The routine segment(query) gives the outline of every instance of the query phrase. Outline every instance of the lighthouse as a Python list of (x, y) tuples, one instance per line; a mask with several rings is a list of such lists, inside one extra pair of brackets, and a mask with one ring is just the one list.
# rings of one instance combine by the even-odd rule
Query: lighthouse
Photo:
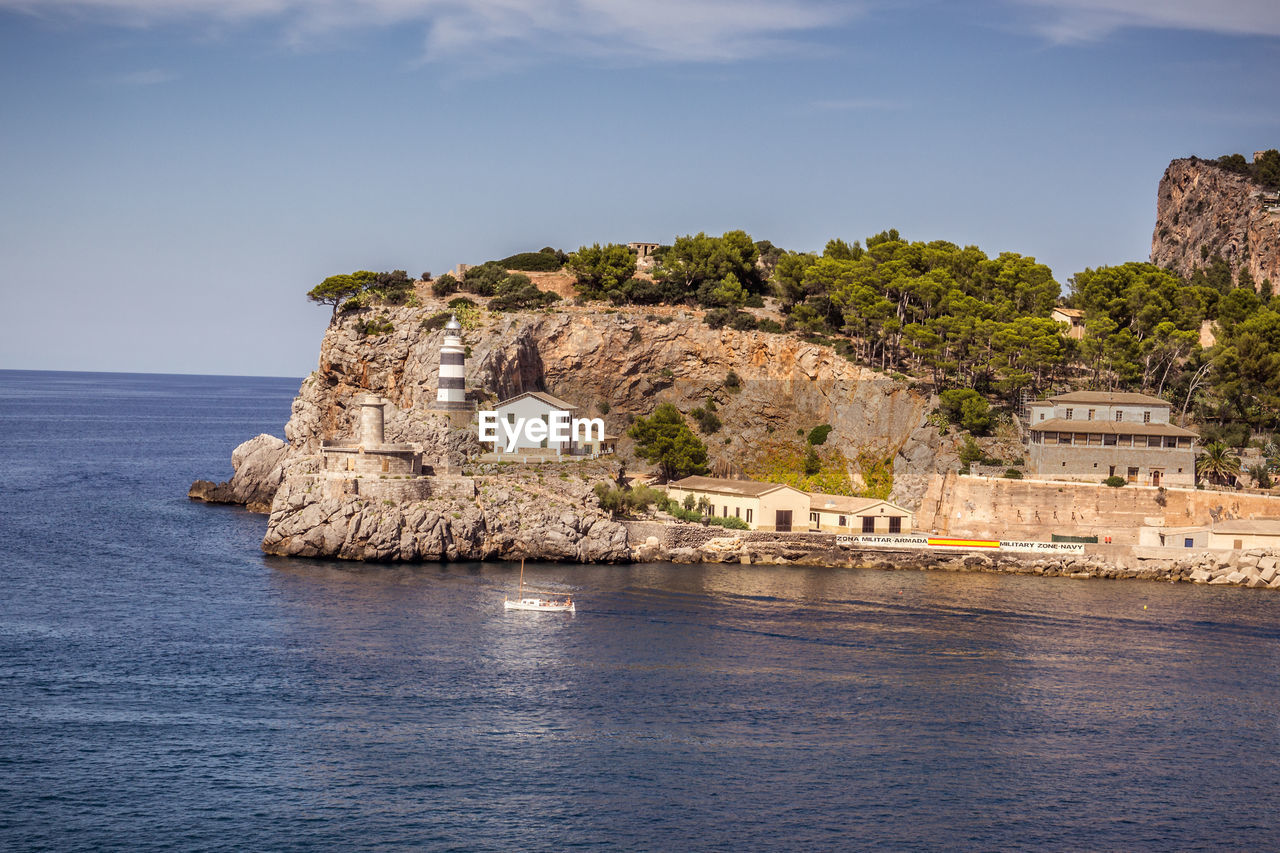
[(462, 342), (461, 325), (454, 315), (446, 325), (443, 344), (441, 350), (438, 380), (437, 402), (444, 408), (463, 408), (465, 404), (465, 387), (464, 383), (465, 349)]

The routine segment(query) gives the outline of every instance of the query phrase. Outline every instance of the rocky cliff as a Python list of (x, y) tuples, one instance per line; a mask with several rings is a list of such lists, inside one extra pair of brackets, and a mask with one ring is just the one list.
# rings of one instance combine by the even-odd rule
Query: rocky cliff
[[(712, 460), (741, 461), (777, 439), (827, 423), (833, 427), (828, 444), (852, 459), (864, 450), (893, 458), (894, 499), (918, 504), (930, 474), (954, 465), (954, 453), (924, 421), (932, 406), (929, 398), (902, 382), (854, 365), (827, 348), (783, 334), (710, 328), (693, 312), (664, 308), (618, 311), (566, 306), (539, 311), (498, 314), (483, 312), (464, 336), (470, 351), (465, 372), (468, 390), (493, 402), (528, 390), (546, 390), (580, 407), (579, 415), (604, 416), (609, 432), (622, 436), (631, 419), (648, 414), (659, 401), (672, 401), (685, 413), (713, 398), (725, 428), (706, 438)], [(304, 381), (285, 432), (294, 453), (315, 453), (321, 440), (352, 435), (354, 395), (367, 389), (390, 400), (386, 425), (386, 441), (423, 443), (428, 465), (435, 456), (449, 459), (455, 467), (477, 450), (471, 430), (451, 429), (447, 418), (426, 411), (435, 398), (441, 331), (422, 333), (421, 320), (444, 307), (425, 300), (427, 307), (391, 309), (386, 313), (394, 331), (374, 337), (362, 336), (353, 317), (329, 328), (321, 347), (319, 369)], [(619, 458), (626, 459), (631, 445), (623, 438)], [(736, 388), (726, 381), (731, 371), (742, 380)]]
[(1190, 158), (1171, 161), (1159, 184), (1156, 223), (1152, 239), (1151, 262), (1188, 277), (1217, 253), (1229, 264), (1233, 278), (1248, 269), (1258, 287), (1267, 279), (1280, 288), (1280, 206), (1267, 202), (1268, 194), (1246, 176), (1227, 170), (1210, 161)]
[(422, 561), (538, 558), (576, 562), (617, 562), (630, 558), (626, 529), (597, 509), (589, 484), (593, 478), (575, 467), (572, 477), (543, 471), (475, 477), (431, 477), (408, 480), (330, 477), (323, 475), (294, 475), (285, 478), (273, 501), (262, 550), (282, 556), (327, 557), (371, 561)]
[[(234, 476), (226, 483), (196, 482), (190, 497), (270, 511), (264, 549), (277, 554), (387, 560), (474, 559), (527, 556), (589, 561), (621, 560), (626, 554), (626, 532), (600, 512), (590, 485), (615, 476), (620, 465), (643, 469), (623, 437), (617, 454), (587, 471), (578, 463), (542, 473), (478, 473), (475, 427), (463, 416), (432, 411), (443, 332), (424, 322), (446, 306), (421, 293), (422, 306), (377, 309), (382, 333), (367, 335), (360, 314), (342, 317), (325, 332), (317, 370), (304, 380), (285, 430), (287, 442), (261, 435), (233, 452)], [(562, 305), (540, 311), (507, 313), (469, 312), (464, 337), (469, 350), (465, 377), (469, 393), (483, 405), (529, 390), (546, 390), (578, 406), (580, 416), (603, 416), (609, 432), (622, 436), (633, 418), (649, 414), (658, 402), (670, 401), (686, 412), (713, 399), (724, 427), (706, 438), (712, 459), (739, 467), (785, 438), (793, 442), (820, 423), (833, 426), (827, 444), (852, 460), (863, 454), (893, 459), (894, 499), (917, 506), (932, 473), (955, 466), (955, 453), (925, 421), (933, 402), (904, 383), (852, 364), (829, 349), (787, 335), (708, 328), (695, 312), (676, 309), (616, 310)], [(321, 441), (351, 438), (357, 431), (357, 394), (372, 392), (386, 399), (385, 441), (422, 444), (425, 463), (441, 475), (417, 481), (377, 478), (346, 479), (317, 474)], [(529, 479), (553, 477), (554, 489)], [(533, 530), (541, 550), (529, 550)]]

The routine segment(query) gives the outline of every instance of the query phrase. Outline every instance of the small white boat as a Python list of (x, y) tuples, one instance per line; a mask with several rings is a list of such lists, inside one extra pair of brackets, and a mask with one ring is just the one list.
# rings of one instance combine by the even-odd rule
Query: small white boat
[(504, 599), (504, 610), (520, 610), (576, 613), (575, 605), (571, 598), (557, 599), (548, 599), (537, 597), (527, 597), (516, 600)]
[(522, 559), (518, 590), (516, 600), (504, 599), (504, 610), (514, 610), (577, 613), (572, 597), (552, 598), (540, 596), (530, 597), (523, 597), (523, 582), (524, 560)]

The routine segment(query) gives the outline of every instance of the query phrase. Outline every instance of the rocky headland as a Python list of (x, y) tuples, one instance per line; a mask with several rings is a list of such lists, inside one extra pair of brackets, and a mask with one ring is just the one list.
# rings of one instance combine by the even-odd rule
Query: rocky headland
[(1280, 287), (1280, 210), (1266, 200), (1276, 193), (1268, 193), (1247, 176), (1229, 170), (1212, 161), (1195, 158), (1172, 160), (1159, 183), (1156, 222), (1152, 240), (1150, 261), (1187, 277), (1217, 254), (1227, 262), (1234, 280), (1244, 270), (1248, 271), (1259, 288), (1266, 279)]
[[(476, 461), (483, 449), (467, 416), (434, 409), (442, 331), (429, 321), (446, 307), (420, 292), (421, 305), (377, 309), (389, 331), (365, 334), (366, 310), (339, 316), (323, 336), (318, 369), (303, 381), (282, 439), (261, 434), (232, 451), (233, 476), (226, 482), (196, 481), (188, 493), (194, 499), (241, 505), (269, 515), (262, 548), (272, 554), (383, 561), (537, 558), (579, 561), (621, 561), (633, 557), (625, 527), (600, 510), (592, 486), (613, 481), (624, 466), (636, 467), (624, 429), (663, 400), (687, 411), (714, 398), (726, 427), (708, 443), (712, 460), (741, 460), (763, 452), (777, 436), (794, 436), (822, 423), (832, 425), (830, 444), (851, 460), (868, 451), (891, 459), (896, 499), (918, 504), (933, 473), (955, 465), (955, 444), (925, 422), (935, 402), (906, 383), (852, 364), (829, 348), (804, 342), (790, 335), (707, 327), (698, 312), (667, 308), (620, 310), (561, 305), (546, 310), (503, 313), (475, 311), (466, 332), (468, 393), (484, 405), (528, 390), (546, 390), (605, 420), (610, 432), (623, 436), (616, 457), (535, 466), (483, 465)], [(339, 476), (322, 470), (319, 457), (322, 441), (349, 438), (359, 430), (357, 396), (369, 392), (385, 399), (385, 440), (420, 445), (432, 475), (420, 478)]]

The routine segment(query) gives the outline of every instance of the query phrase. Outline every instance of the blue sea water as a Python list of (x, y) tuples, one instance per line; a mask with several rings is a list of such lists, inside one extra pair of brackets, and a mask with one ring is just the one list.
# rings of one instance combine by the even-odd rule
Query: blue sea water
[(267, 558), (258, 549), (265, 517), (185, 499), (193, 478), (225, 479), (232, 447), (262, 430), (280, 435), (298, 380), (0, 371), (0, 848), (7, 850), (459, 850), (1274, 849), (1280, 845), (1280, 596), (1262, 591), (1148, 583), (784, 567), (527, 565), (527, 577), (542, 588), (575, 593), (578, 614), (503, 613), (501, 599), (515, 587), (517, 566), (499, 564), (366, 565)]

